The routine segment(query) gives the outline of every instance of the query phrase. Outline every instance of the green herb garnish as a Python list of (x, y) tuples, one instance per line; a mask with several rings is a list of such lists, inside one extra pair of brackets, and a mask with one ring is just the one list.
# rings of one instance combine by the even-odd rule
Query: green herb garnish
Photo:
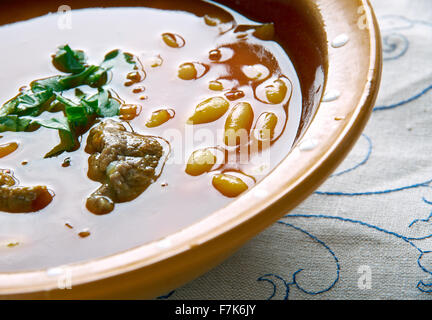
[[(67, 45), (60, 47), (52, 59), (52, 63), (58, 70), (67, 74), (36, 80), (30, 84), (30, 89), (22, 92), (4, 104), (0, 109), (0, 132), (9, 131), (32, 131), (41, 127), (58, 130), (62, 142), (44, 157), (55, 156), (65, 151), (73, 151), (79, 147), (78, 136), (83, 133), (100, 118), (118, 116), (120, 109), (121, 103), (113, 97), (110, 90), (104, 87), (108, 82), (109, 74), (118, 62), (124, 62), (132, 68), (137, 68), (133, 55), (116, 50), (112, 51), (106, 55), (103, 62), (99, 65), (88, 65), (83, 51), (73, 50)], [(86, 86), (99, 89), (95, 95), (87, 96), (79, 87)], [(75, 99), (71, 100), (63, 96), (63, 93), (75, 88)]]
[(59, 70), (66, 73), (80, 73), (85, 69), (86, 65), (86, 59), (85, 55), (83, 51), (73, 50), (67, 45), (64, 46), (59, 48), (57, 52), (53, 57), (52, 61), (54, 66)]

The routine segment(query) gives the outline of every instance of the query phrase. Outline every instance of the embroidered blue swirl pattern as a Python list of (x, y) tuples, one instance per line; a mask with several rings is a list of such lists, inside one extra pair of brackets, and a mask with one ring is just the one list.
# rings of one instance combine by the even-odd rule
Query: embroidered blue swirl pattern
[[(279, 223), (308, 235), (329, 252), (333, 258), (337, 277), (325, 289), (320, 291), (306, 290), (299, 284), (296, 276), (303, 270), (301, 269), (293, 273), (289, 281), (280, 275), (268, 273), (260, 277), (256, 281), (272, 284), (268, 299), (274, 299), (277, 290), (284, 290), (284, 299), (288, 299), (292, 286), (306, 294), (315, 295), (329, 291), (334, 288), (340, 278), (341, 265), (337, 256), (328, 245), (305, 230), (288, 221), (302, 219), (317, 219), (328, 220), (352, 224), (377, 231), (397, 239), (407, 245), (418, 253), (417, 262), (418, 267), (429, 276), (429, 279), (419, 279), (416, 286), (419, 291), (426, 294), (432, 293), (432, 271), (423, 260), (432, 258), (432, 251), (422, 249), (416, 242), (432, 238), (432, 233), (414, 237), (405, 235), (358, 220), (322, 214), (310, 214), (306, 215), (296, 214), (288, 214)], [(380, 19), (381, 24), (393, 26), (388, 29), (383, 28), (383, 52), (385, 62), (400, 59), (406, 55), (410, 47), (409, 39), (402, 32), (417, 25), (421, 25), (432, 28), (432, 23), (416, 20), (411, 20), (402, 16), (385, 16)], [(335, 191), (316, 191), (315, 194), (324, 196), (355, 197), (377, 195), (381, 195), (419, 188), (427, 188), (431, 189), (432, 179), (427, 180), (412, 184), (388, 189), (353, 192)], [(430, 93), (432, 89), (432, 83), (413, 95), (387, 105), (379, 105), (374, 108), (374, 112), (390, 110), (407, 105)], [(354, 171), (360, 167), (366, 165), (373, 151), (372, 138), (363, 134), (363, 138), (368, 141), (368, 148), (366, 156), (350, 168), (333, 174), (332, 177), (340, 176)], [(432, 225), (432, 209), (427, 217), (422, 219), (414, 219), (406, 228), (411, 229), (417, 225), (424, 224)], [(422, 198), (424, 204), (432, 206), (432, 201)]]

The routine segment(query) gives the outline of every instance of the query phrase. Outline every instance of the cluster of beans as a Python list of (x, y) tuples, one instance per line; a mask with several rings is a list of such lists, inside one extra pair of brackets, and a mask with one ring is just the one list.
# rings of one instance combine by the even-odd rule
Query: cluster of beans
[[(252, 140), (259, 145), (268, 143), (274, 139), (276, 126), (278, 122), (278, 118), (274, 112), (264, 112), (259, 115), (253, 127), (255, 117), (253, 108), (249, 102), (238, 102), (230, 109), (230, 101), (240, 100), (245, 94), (239, 90), (233, 90), (222, 96), (217, 96), (209, 98), (199, 103), (188, 120), (188, 124), (194, 125), (210, 123), (219, 119), (228, 113), (225, 121), (224, 134), (224, 144), (229, 147), (237, 147)], [(192, 176), (198, 176), (213, 171), (217, 163), (217, 148), (205, 148), (193, 152), (190, 156), (186, 166), (186, 173)], [(213, 176), (212, 184), (219, 192), (228, 197), (235, 197), (248, 189), (248, 184), (237, 175), (223, 172)], [(278, 78), (264, 88), (264, 94), (268, 104), (280, 104), (285, 101), (288, 93), (289, 79)], [(188, 62), (180, 65), (178, 69), (178, 77), (183, 80), (194, 80), (203, 76), (210, 69), (207, 65), (195, 62)], [(150, 128), (160, 126), (175, 116), (175, 112), (171, 109), (162, 109), (153, 112), (146, 124)], [(244, 66), (242, 72), (251, 80), (265, 79), (269, 74), (269, 70), (264, 66), (256, 65), (254, 66)], [(172, 48), (182, 48), (185, 44), (185, 40), (179, 35), (164, 32), (162, 39), (165, 44)], [(254, 35), (264, 39), (272, 37), (274, 31), (272, 25), (266, 24), (256, 28)], [(217, 80), (211, 80), (208, 85), (209, 89), (216, 92), (224, 90), (223, 83)], [(220, 61), (224, 54), (221, 50), (215, 49), (209, 52), (209, 59), (213, 61)], [(204, 18), (207, 25), (212, 26), (219, 25), (217, 19), (206, 16)]]

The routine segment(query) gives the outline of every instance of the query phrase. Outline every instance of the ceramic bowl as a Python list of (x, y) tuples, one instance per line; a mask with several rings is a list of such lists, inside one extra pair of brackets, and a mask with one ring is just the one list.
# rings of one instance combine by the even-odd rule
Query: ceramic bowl
[[(313, 192), (332, 172), (344, 158), (360, 135), (372, 111), (379, 86), (382, 66), (381, 41), (377, 22), (370, 4), (367, 0), (258, 0), (265, 3), (265, 10), (258, 10), (250, 0), (224, 0), (218, 1), (258, 21), (275, 21), (277, 35), (292, 44), (288, 50), (299, 75), (303, 90), (308, 90), (310, 98), (305, 101), (301, 126), (295, 145), (284, 160), (264, 179), (253, 188), (228, 205), (198, 222), (161, 240), (153, 242), (110, 256), (67, 266), (72, 280), (72, 290), (58, 290), (58, 279), (47, 274), (46, 270), (0, 274), (0, 294), (5, 298), (152, 298), (165, 293), (203, 274), (223, 261), (253, 237), (287, 213)], [(0, 14), (3, 20), (22, 19), (56, 10), (55, 0), (37, 1), (38, 11), (25, 10), (33, 1), (4, 2), (10, 6), (10, 13), (19, 2), (21, 8), (16, 15)], [(104, 1), (104, 5), (126, 5), (128, 1)], [(97, 1), (79, 1), (84, 6), (97, 6)], [(323, 77), (321, 86), (316, 85), (316, 77)], [(134, 5), (139, 5), (141, 1), (134, 1)]]

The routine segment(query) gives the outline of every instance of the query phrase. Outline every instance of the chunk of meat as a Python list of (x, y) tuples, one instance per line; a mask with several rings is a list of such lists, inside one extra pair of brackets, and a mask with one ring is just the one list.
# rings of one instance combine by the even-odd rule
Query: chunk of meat
[(127, 131), (125, 127), (120, 123), (112, 120), (107, 120), (94, 128), (90, 131), (86, 147), (86, 152), (91, 154), (88, 161), (89, 165), (88, 174), (89, 178), (102, 183), (102, 186), (91, 195), (87, 200), (86, 206), (92, 213), (100, 215), (110, 213), (114, 208), (115, 203), (125, 202), (133, 200), (146, 190), (148, 186), (156, 180), (156, 169), (163, 154), (163, 147), (155, 138), (141, 135)]
[(52, 200), (53, 196), (49, 191), (46, 186), (41, 186), (25, 187), (17, 185), (17, 181), (10, 170), (0, 170), (0, 211), (12, 213), (27, 213), (39, 211), (47, 206)]

